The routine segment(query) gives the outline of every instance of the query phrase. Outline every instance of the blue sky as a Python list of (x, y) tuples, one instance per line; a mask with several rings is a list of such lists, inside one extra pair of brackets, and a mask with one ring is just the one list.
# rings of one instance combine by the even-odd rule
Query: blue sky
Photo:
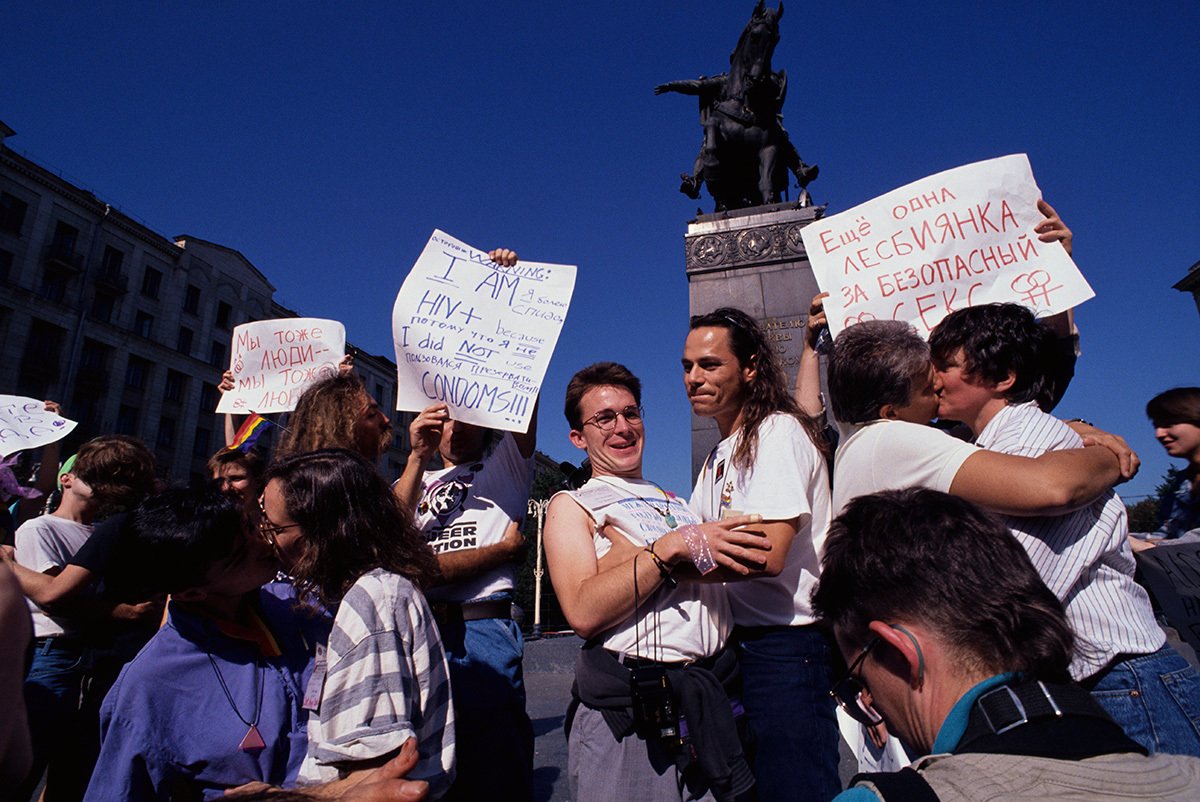
[[(309, 315), (342, 319), (352, 342), (375, 353), (391, 354), (390, 309), (405, 273), (435, 227), (479, 247), (511, 246), (527, 259), (580, 265), (574, 300), (545, 385), (540, 446), (555, 458), (576, 460), (561, 412), (561, 393), (571, 372), (600, 358), (623, 361), (644, 379), (648, 434), (646, 474), (679, 493), (689, 490), (689, 413), (678, 364), (688, 309), (681, 237), (698, 204), (677, 193), (678, 173), (690, 167), (700, 136), (692, 98), (651, 93), (658, 82), (721, 72), (753, 2), (458, 3), (49, 3), (7, 2), (0, 34), (0, 118), (18, 132), (8, 145), (53, 168), (167, 236), (186, 233), (239, 249), (274, 282), (280, 301)], [(833, 214), (933, 172), (1007, 153), (1028, 152), (1039, 185), (1076, 233), (1075, 259), (1098, 295), (1077, 310), (1084, 352), (1060, 415), (1085, 417), (1128, 438), (1145, 460), (1141, 476), (1121, 490), (1126, 497), (1150, 492), (1168, 465), (1142, 413), (1146, 398), (1170, 386), (1200, 383), (1197, 354), (1200, 317), (1190, 297), (1170, 288), (1200, 256), (1199, 65), (1200, 3), (787, 3), (774, 64), (790, 73), (785, 122), (802, 157), (822, 167), (812, 195)]]

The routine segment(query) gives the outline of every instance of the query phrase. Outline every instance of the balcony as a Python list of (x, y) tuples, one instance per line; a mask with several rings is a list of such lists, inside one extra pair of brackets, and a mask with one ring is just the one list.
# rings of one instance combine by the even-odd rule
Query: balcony
[(44, 259), (46, 263), (62, 267), (77, 272), (83, 270), (83, 259), (81, 255), (75, 253), (73, 248), (63, 243), (57, 242), (52, 242), (45, 248)]

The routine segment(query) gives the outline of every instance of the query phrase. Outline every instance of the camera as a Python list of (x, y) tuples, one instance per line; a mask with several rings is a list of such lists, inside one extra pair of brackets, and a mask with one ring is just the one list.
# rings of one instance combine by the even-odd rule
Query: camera
[(679, 718), (674, 708), (666, 666), (639, 666), (631, 669), (631, 692), (635, 724), (638, 730), (648, 738), (656, 737), (671, 751), (678, 751), (683, 745), (679, 732)]

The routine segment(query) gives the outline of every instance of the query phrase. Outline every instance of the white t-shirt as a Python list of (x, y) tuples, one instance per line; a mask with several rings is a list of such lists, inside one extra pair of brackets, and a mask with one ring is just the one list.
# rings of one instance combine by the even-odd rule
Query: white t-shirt
[(820, 559), (831, 516), (830, 484), (826, 462), (798, 420), (790, 415), (775, 412), (760, 424), (755, 461), (746, 471), (734, 466), (732, 457), (739, 439), (738, 432), (721, 441), (708, 457), (697, 479), (689, 507), (706, 522), (740, 514), (760, 514), (765, 521), (799, 520), (782, 572), (777, 577), (762, 577), (725, 584), (736, 623), (742, 626), (806, 625), (815, 622), (809, 599), (820, 572)]
[(878, 419), (864, 424), (851, 426), (836, 452), (833, 482), (833, 505), (836, 516), (853, 498), (886, 490), (922, 487), (948, 493), (955, 476), (966, 459), (979, 450), (976, 446), (956, 439), (933, 427), (902, 421)]
[[(602, 646), (614, 652), (665, 662), (680, 662), (712, 656), (724, 646), (732, 627), (732, 617), (722, 584), (680, 580), (674, 589), (663, 583), (629, 618), (602, 634)], [(603, 556), (611, 547), (611, 542), (600, 531), (607, 526), (617, 530), (636, 546), (647, 547), (670, 530), (700, 521), (677, 496), (665, 493), (652, 482), (612, 476), (594, 477), (578, 490), (564, 493), (582, 507), (594, 521), (592, 535), (597, 557)], [(675, 520), (675, 526), (668, 525), (667, 514)], [(649, 554), (637, 559), (650, 561)]]
[[(481, 460), (425, 473), (415, 521), (436, 553), (443, 553), (484, 547), (500, 542), (511, 521), (520, 522), (525, 516), (533, 473), (533, 459), (523, 457), (511, 433), (506, 432), (492, 452)], [(427, 594), (430, 600), (462, 602), (476, 599), (513, 588), (515, 566), (508, 562), (479, 575), (453, 584), (432, 588)]]
[[(78, 523), (53, 515), (43, 515), (22, 523), (15, 533), (16, 559), (18, 563), (39, 573), (54, 569), (63, 569), (92, 533), (92, 526)], [(35, 637), (44, 637), (71, 633), (74, 629), (69, 620), (49, 616), (28, 598), (27, 603), (33, 618)]]

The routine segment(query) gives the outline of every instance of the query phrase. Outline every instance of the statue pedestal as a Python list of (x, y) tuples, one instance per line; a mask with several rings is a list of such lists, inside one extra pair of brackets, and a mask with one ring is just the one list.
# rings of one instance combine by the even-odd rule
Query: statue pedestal
[[(703, 314), (725, 306), (738, 307), (758, 320), (766, 331), (788, 374), (789, 388), (793, 386), (802, 349), (804, 330), (811, 299), (819, 291), (800, 236), (800, 229), (822, 216), (825, 207), (799, 206), (795, 203), (784, 203), (699, 216), (689, 224), (685, 237), (686, 269), (689, 286), (689, 314)], [(693, 481), (708, 454), (720, 439), (714, 420), (692, 416), (692, 473)]]

